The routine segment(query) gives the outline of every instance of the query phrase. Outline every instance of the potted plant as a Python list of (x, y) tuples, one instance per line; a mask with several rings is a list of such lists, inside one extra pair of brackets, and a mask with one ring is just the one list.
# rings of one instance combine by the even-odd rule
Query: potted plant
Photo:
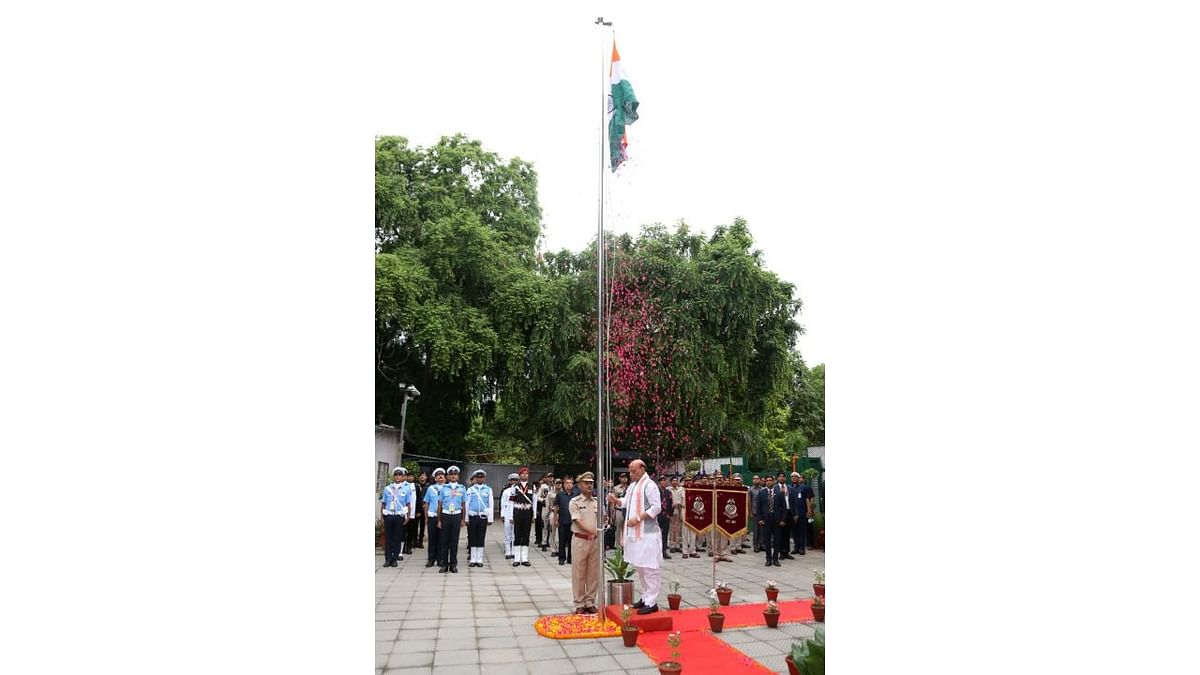
[(819, 597), (824, 598), (825, 594), (825, 575), (823, 570), (814, 570), (814, 576), (815, 582), (813, 585), (814, 594)]
[(824, 598), (821, 596), (815, 596), (813, 599), (811, 608), (815, 620), (819, 622), (824, 622), (825, 618), (825, 611)]
[(681, 643), (681, 631), (676, 631), (669, 634), (667, 638), (667, 643), (672, 649), (671, 660), (658, 663), (660, 675), (666, 675), (670, 674), (681, 673), (682, 669), (682, 665), (679, 661), (680, 656), (679, 651), (679, 647)]
[(777, 601), (779, 590), (776, 580), (767, 580), (765, 588), (766, 596), (768, 601)]
[(717, 590), (715, 588), (709, 591), (710, 605), (710, 612), (708, 616), (709, 621), (712, 632), (717, 633), (722, 632), (725, 615), (719, 611), (721, 604), (718, 599)]
[(715, 590), (721, 605), (728, 606), (733, 592), (731, 588), (724, 582), (718, 580)]
[(824, 654), (825, 640), (824, 625), (817, 627), (813, 638), (793, 644), (790, 653), (785, 659), (787, 664), (790, 675), (824, 675)]
[(622, 549), (616, 548), (610, 556), (605, 559), (605, 567), (613, 578), (608, 580), (609, 603), (615, 605), (625, 605), (633, 603), (633, 585), (632, 576), (634, 572), (632, 565), (624, 560)]
[(629, 621), (633, 611), (631, 605), (625, 604), (620, 611), (620, 615), (622, 623), (621, 628), (622, 639), (625, 647), (632, 647), (636, 646), (639, 632), (639, 628), (630, 624)]
[(677, 578), (669, 582), (670, 592), (667, 596), (670, 610), (677, 610), (680, 608), (681, 596), (678, 591), (679, 591), (681, 581)]
[(780, 615), (780, 611), (776, 602), (772, 600), (768, 602), (766, 607), (763, 611), (764, 618), (767, 626), (771, 628), (777, 628)]

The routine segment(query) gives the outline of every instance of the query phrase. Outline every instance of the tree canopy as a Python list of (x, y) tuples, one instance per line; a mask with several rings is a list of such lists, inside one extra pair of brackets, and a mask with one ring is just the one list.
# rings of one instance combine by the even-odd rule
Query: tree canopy
[(792, 286), (764, 267), (744, 219), (718, 227), (710, 237), (693, 234), (687, 224), (646, 226), (637, 236), (614, 236), (581, 252), (538, 252), (541, 218), (534, 167), (519, 159), (504, 160), (460, 134), (427, 148), (411, 147), (402, 136), (376, 139), (376, 421), (399, 425), (401, 383), (418, 385), (424, 395), (408, 408), (407, 428), (422, 450), (433, 455), (485, 461), (552, 462), (590, 460), (595, 450), (596, 397), (596, 253), (603, 250), (610, 279), (608, 365), (613, 446), (665, 460), (733, 453), (778, 457), (800, 441), (823, 441), (823, 365), (809, 371), (793, 348), (801, 329), (794, 319), (801, 306)]

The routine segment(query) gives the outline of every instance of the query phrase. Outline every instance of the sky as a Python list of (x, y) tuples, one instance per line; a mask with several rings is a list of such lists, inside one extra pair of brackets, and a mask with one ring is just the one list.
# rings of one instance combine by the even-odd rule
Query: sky
[(638, 121), (628, 127), (630, 161), (609, 178), (610, 204), (605, 230), (634, 233), (644, 224), (686, 222), (692, 230), (710, 234), (716, 226), (744, 217), (768, 268), (793, 285), (804, 306), (797, 318), (805, 331), (796, 344), (809, 366), (824, 362), (829, 339), (827, 293), (831, 261), (824, 253), (830, 223), (805, 215), (804, 202), (811, 188), (796, 160), (819, 130), (804, 123), (806, 110), (820, 103), (800, 93), (800, 80), (816, 73), (796, 45), (804, 42), (796, 14), (739, 9), (736, 13), (699, 12), (646, 3), (555, 3), (528, 10), (489, 5), (416, 7), (406, 13), (423, 30), (403, 31), (402, 51), (411, 65), (396, 86), (405, 88), (391, 110), (375, 111), (381, 134), (405, 135), (415, 145), (429, 146), (441, 136), (462, 132), (504, 157), (518, 156), (533, 163), (539, 177), (539, 201), (543, 211), (543, 248), (582, 250), (596, 234), (601, 94), (611, 32), (594, 24), (599, 14), (612, 22), (623, 65), (640, 103)]

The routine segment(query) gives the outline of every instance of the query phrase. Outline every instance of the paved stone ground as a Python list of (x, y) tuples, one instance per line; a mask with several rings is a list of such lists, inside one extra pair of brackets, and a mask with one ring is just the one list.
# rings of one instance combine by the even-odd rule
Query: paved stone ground
[[(531, 625), (539, 615), (572, 612), (570, 566), (560, 566), (550, 553), (530, 548), (531, 567), (514, 567), (503, 556), (503, 528), (499, 521), (488, 528), (485, 567), (468, 569), (465, 527), (460, 541), (459, 574), (439, 574), (436, 567), (425, 568), (426, 549), (418, 549), (396, 568), (383, 568), (383, 553), (376, 554), (376, 673), (391, 675), (501, 675), (552, 671), (557, 674), (618, 672), (657, 675), (657, 666), (638, 648), (625, 648), (619, 638), (556, 640), (539, 636)], [(763, 586), (768, 578), (780, 585), (780, 601), (811, 597), (812, 570), (824, 568), (824, 552), (816, 551), (782, 562), (782, 567), (765, 567), (763, 555), (747, 552), (717, 566), (717, 579), (727, 581), (735, 590), (732, 602), (764, 602)], [(725, 630), (719, 637), (778, 673), (788, 673), (784, 659), (793, 641), (813, 635), (813, 625), (793, 622), (774, 629), (760, 627)], [(712, 586), (712, 559), (702, 552), (702, 557), (683, 559), (677, 554), (663, 561), (663, 588), (659, 605), (665, 609), (669, 580), (679, 579), (683, 608), (707, 606), (706, 593)]]

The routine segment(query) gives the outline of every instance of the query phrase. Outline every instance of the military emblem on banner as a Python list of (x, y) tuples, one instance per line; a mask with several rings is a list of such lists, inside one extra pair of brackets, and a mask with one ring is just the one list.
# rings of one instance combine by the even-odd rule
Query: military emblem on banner
[(718, 512), (716, 519), (716, 525), (719, 532), (729, 537), (735, 537), (747, 532), (747, 519), (749, 511), (748, 500), (748, 493), (746, 489), (730, 488), (721, 487), (717, 491)]
[(685, 491), (685, 525), (697, 534), (705, 534), (713, 525), (713, 493), (711, 489), (687, 487)]

